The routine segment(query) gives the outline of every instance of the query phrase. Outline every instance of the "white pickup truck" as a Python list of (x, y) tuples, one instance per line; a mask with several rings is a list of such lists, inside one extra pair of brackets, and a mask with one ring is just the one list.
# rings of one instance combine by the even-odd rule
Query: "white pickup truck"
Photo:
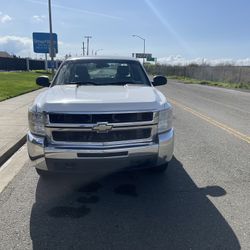
[(52, 81), (46, 76), (37, 77), (36, 83), (44, 87), (49, 87), (43, 92), (39, 94), (29, 110), (29, 130), (27, 138), (29, 156), (39, 175), (47, 175), (52, 172), (115, 171), (125, 169), (151, 168), (156, 171), (164, 171), (172, 157), (174, 145), (174, 130), (172, 126), (172, 108), (162, 93), (153, 86), (163, 85), (167, 83), (167, 79), (163, 76), (155, 76), (151, 82), (140, 62), (134, 58), (112, 57), (84, 57), (69, 59), (63, 62)]

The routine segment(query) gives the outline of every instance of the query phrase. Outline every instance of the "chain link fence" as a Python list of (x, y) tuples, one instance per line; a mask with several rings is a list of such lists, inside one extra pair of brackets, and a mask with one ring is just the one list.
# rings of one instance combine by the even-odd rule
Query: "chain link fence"
[(210, 81), (224, 82), (233, 83), (243, 83), (250, 84), (250, 66), (216, 66), (200, 65), (178, 66), (161, 65), (157, 64), (158, 65), (145, 65), (146, 70), (151, 74), (155, 75), (162, 74), (168, 76), (178, 76), (191, 78), (199, 80)]
[[(44, 70), (45, 68), (45, 60), (38, 60), (26, 58), (14, 58), (0, 57), (0, 71), (17, 71), (36, 70)], [(61, 63), (61, 61), (55, 61), (55, 67), (57, 68)], [(48, 61), (48, 64), (50, 64), (50, 61)]]

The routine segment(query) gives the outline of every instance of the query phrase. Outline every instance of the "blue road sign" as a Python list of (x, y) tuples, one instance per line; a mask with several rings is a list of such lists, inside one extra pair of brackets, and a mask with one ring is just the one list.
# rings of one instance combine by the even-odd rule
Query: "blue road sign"
[[(50, 33), (42, 33), (34, 32), (33, 35), (33, 49), (35, 53), (49, 53), (50, 51)], [(53, 33), (53, 46), (54, 44), (55, 53), (58, 53), (58, 45), (57, 34)]]

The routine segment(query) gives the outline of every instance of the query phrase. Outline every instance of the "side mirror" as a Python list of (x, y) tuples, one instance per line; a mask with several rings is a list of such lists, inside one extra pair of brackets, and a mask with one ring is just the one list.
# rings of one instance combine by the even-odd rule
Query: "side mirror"
[(153, 79), (152, 83), (154, 86), (158, 86), (167, 84), (167, 78), (165, 76), (157, 75), (159, 76), (155, 76)]
[(36, 84), (43, 87), (49, 87), (50, 85), (50, 81), (48, 76), (41, 76), (36, 79)]

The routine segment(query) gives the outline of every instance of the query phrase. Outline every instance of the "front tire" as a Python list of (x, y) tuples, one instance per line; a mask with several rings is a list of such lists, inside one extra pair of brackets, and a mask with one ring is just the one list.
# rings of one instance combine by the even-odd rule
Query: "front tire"
[(155, 166), (151, 168), (152, 172), (157, 173), (163, 173), (167, 170), (168, 166), (168, 163), (163, 164), (158, 166)]
[(47, 171), (39, 169), (36, 168), (36, 171), (39, 176), (43, 178), (47, 178), (52, 175)]

